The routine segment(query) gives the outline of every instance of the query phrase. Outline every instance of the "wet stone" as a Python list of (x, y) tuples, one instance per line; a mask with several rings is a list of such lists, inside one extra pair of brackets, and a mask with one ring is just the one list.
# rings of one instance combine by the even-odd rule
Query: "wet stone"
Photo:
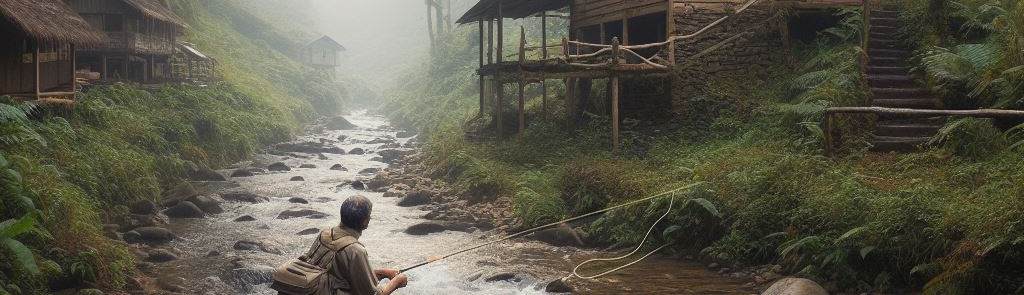
[(335, 164), (330, 167), (330, 170), (339, 171), (347, 171), (349, 170), (340, 164)]
[(365, 185), (362, 181), (354, 181), (350, 184), (353, 189), (360, 190), (365, 190), (366, 186)]
[(226, 178), (222, 175), (208, 168), (201, 168), (199, 169), (192, 169), (187, 172), (189, 179), (195, 181), (226, 181)]
[(129, 243), (153, 243), (160, 244), (169, 242), (175, 238), (175, 235), (167, 229), (154, 227), (141, 227), (123, 234), (123, 239)]
[(299, 210), (288, 210), (283, 212), (278, 215), (277, 219), (282, 219), (282, 220), (294, 218), (298, 218), (321, 219), (325, 218), (329, 215), (318, 211), (307, 209), (301, 209)]
[(192, 203), (187, 201), (183, 201), (172, 207), (164, 210), (164, 214), (170, 217), (177, 218), (203, 218), (205, 215), (202, 209)]
[(290, 181), (297, 182), (305, 181), (304, 177), (300, 176), (295, 176), (291, 178), (290, 177)]
[(317, 168), (317, 166), (313, 164), (303, 164), (298, 168), (307, 169), (312, 169)]
[(278, 172), (289, 171), (291, 170), (291, 168), (282, 162), (278, 162), (276, 163), (271, 164), (266, 168), (270, 171)]
[(148, 214), (152, 214), (157, 212), (157, 205), (153, 201), (149, 200), (144, 200), (134, 203), (131, 207), (130, 212), (133, 214), (137, 214), (141, 215)]
[(257, 195), (252, 193), (246, 192), (228, 192), (221, 194), (221, 198), (227, 201), (239, 202), (252, 203), (257, 203), (268, 202), (269, 198)]
[(408, 227), (404, 232), (410, 235), (427, 235), (433, 233), (437, 233), (446, 231), (446, 226), (440, 223), (434, 222), (424, 222)]
[(281, 251), (268, 246), (265, 243), (242, 240), (237, 242), (233, 245), (233, 249), (240, 251), (259, 251), (272, 254), (282, 254)]
[(297, 233), (297, 235), (303, 236), (304, 235), (310, 235), (317, 234), (321, 231), (317, 228), (308, 228)]
[(398, 206), (405, 207), (410, 207), (424, 205), (431, 203), (433, 195), (434, 194), (428, 191), (419, 190), (411, 193), (402, 198), (398, 203)]
[(519, 282), (523, 280), (516, 274), (514, 273), (499, 273), (488, 277), (484, 280), (487, 282), (498, 282), (502, 281), (513, 282)]
[(361, 155), (366, 154), (366, 151), (364, 149), (360, 148), (355, 148), (351, 150), (350, 149), (349, 154), (356, 155)]
[(418, 135), (414, 132), (410, 131), (401, 131), (397, 133), (396, 137), (401, 139), (414, 137), (414, 136)]
[(202, 210), (203, 212), (211, 214), (219, 214), (225, 212), (220, 206), (219, 202), (210, 197), (202, 195), (196, 195), (185, 200), (192, 203)]
[(235, 178), (247, 177), (251, 177), (255, 175), (250, 169), (242, 168), (244, 169), (238, 169), (234, 170), (230, 176), (230, 177)]
[(235, 222), (245, 222), (256, 221), (256, 218), (250, 215), (244, 215), (232, 220)]
[(545, 292), (556, 293), (571, 293), (575, 291), (572, 287), (567, 284), (567, 278), (561, 278), (553, 281), (547, 284), (545, 288)]
[(360, 171), (359, 174), (372, 174), (380, 172), (382, 170), (379, 168), (367, 168)]
[(305, 199), (297, 197), (293, 197), (288, 200), (290, 203), (303, 204), (310, 204), (308, 203), (310, 202)]
[(154, 249), (147, 252), (148, 258), (147, 256), (147, 261), (151, 262), (160, 263), (173, 261), (178, 259), (177, 255), (174, 254), (167, 250), (161, 249)]

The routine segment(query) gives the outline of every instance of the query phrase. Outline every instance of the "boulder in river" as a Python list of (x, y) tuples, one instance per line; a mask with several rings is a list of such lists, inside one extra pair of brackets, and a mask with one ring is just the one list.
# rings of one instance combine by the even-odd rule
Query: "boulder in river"
[(225, 177), (219, 173), (208, 168), (198, 168), (196, 169), (188, 169), (187, 174), (188, 178), (193, 181), (226, 181)]
[(135, 214), (143, 215), (148, 214), (153, 214), (158, 212), (157, 206), (153, 201), (149, 200), (143, 200), (136, 202), (132, 205), (130, 209), (130, 213)]
[(164, 214), (170, 217), (177, 218), (201, 218), (205, 217), (204, 211), (197, 206), (191, 202), (186, 201), (182, 201), (176, 205), (165, 210), (164, 209)]
[(171, 200), (178, 201), (183, 200), (189, 197), (199, 194), (199, 193), (191, 183), (187, 182), (181, 182), (173, 188), (163, 193), (162, 198), (164, 200)]
[(377, 173), (381, 171), (381, 169), (379, 168), (367, 168), (360, 171), (359, 174), (363, 174), (365, 175)]
[(431, 203), (434, 193), (429, 191), (421, 190), (411, 192), (404, 197), (398, 202), (398, 206), (405, 207), (410, 207), (424, 205)]
[(304, 177), (300, 176), (295, 176), (291, 178), (290, 177), (290, 181), (298, 182), (305, 181)]
[(309, 204), (308, 200), (301, 198), (297, 197), (294, 197), (287, 200), (291, 203), (302, 204)]
[(225, 192), (221, 194), (221, 198), (227, 201), (239, 202), (252, 203), (259, 203), (268, 202), (269, 198), (262, 196), (257, 195), (250, 192), (240, 191), (234, 191), (230, 192)]
[(339, 171), (347, 171), (349, 170), (340, 164), (335, 164), (330, 167), (330, 170)]
[(365, 185), (362, 181), (357, 180), (350, 183), (350, 184), (353, 189), (358, 190), (365, 190), (366, 186)]
[(785, 278), (775, 282), (768, 289), (761, 293), (761, 295), (830, 295), (825, 289), (815, 282), (811, 280), (802, 278)]
[(330, 130), (348, 130), (353, 129), (357, 127), (342, 116), (337, 116), (331, 118), (326, 121), (325, 127)]
[(314, 164), (310, 164), (306, 163), (308, 164), (301, 164), (299, 168), (306, 169), (314, 169), (318, 167)]
[(256, 218), (250, 215), (244, 215), (232, 220), (235, 222), (246, 222), (255, 221), (256, 219)]
[(313, 210), (309, 209), (301, 209), (297, 210), (288, 210), (283, 212), (278, 215), (277, 219), (283, 219), (299, 218), (320, 219), (327, 218), (328, 214)]
[(415, 154), (416, 151), (410, 150), (385, 149), (387, 150), (382, 150), (377, 153), (382, 157), (382, 162), (390, 164), (394, 164), (397, 160), (410, 155)]
[(575, 292), (574, 288), (568, 285), (567, 278), (561, 278), (550, 282), (545, 286), (545, 291), (551, 293), (570, 293)]
[(434, 222), (423, 222), (409, 227), (404, 232), (410, 235), (427, 235), (433, 233), (437, 233), (446, 231), (446, 226), (440, 223)]
[(485, 280), (485, 282), (498, 282), (502, 281), (513, 282), (519, 282), (523, 280), (515, 273), (499, 273), (488, 277)]
[(416, 133), (411, 131), (399, 131), (396, 136), (398, 138), (404, 139), (405, 138), (410, 138), (416, 136)]
[(342, 154), (345, 152), (340, 148), (317, 142), (297, 142), (295, 143), (283, 143), (273, 146), (274, 149), (281, 152), (294, 152), (310, 154), (330, 153), (333, 154)]
[(271, 164), (266, 168), (270, 171), (281, 172), (285, 171), (289, 171), (292, 169), (284, 163), (282, 162), (277, 162), (272, 164)]
[(320, 233), (320, 229), (316, 228), (308, 228), (297, 233), (297, 235), (303, 236), (304, 235), (311, 235)]
[(567, 224), (563, 223), (556, 227), (540, 231), (534, 234), (535, 238), (540, 241), (551, 245), (560, 247), (565, 246), (585, 246), (575, 230)]
[(279, 250), (271, 247), (261, 242), (256, 242), (243, 240), (237, 242), (233, 245), (233, 249), (241, 251), (261, 251), (266, 253), (275, 254), (281, 255), (283, 253)]
[(155, 243), (159, 244), (169, 242), (177, 237), (170, 231), (164, 228), (152, 227), (141, 227), (125, 233), (123, 237), (127, 243)]
[(363, 155), (367, 152), (364, 149), (360, 148), (355, 148), (351, 150), (350, 149), (349, 154), (356, 155)]
[(242, 169), (238, 169), (234, 170), (230, 176), (233, 178), (247, 177), (251, 177), (255, 175), (250, 169), (246, 168), (240, 168)]
[(147, 261), (151, 262), (160, 263), (173, 261), (178, 259), (177, 255), (167, 250), (163, 249), (153, 249), (147, 252)]
[(210, 197), (203, 195), (197, 195), (187, 199), (186, 201), (191, 202), (203, 211), (203, 212), (211, 214), (219, 214), (225, 212), (221, 207), (219, 202)]

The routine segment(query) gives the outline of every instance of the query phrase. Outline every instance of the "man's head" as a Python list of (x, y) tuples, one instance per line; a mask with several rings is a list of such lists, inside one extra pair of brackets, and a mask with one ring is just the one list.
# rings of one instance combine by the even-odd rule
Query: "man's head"
[(344, 201), (340, 209), (341, 223), (346, 227), (360, 231), (365, 230), (368, 226), (372, 209), (372, 203), (366, 197), (359, 195), (350, 196), (346, 201)]

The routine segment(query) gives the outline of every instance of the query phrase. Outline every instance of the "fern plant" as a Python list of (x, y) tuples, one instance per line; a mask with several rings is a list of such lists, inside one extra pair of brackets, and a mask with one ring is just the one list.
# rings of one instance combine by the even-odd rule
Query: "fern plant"
[(36, 226), (38, 213), (34, 212), (22, 216), (20, 219), (10, 219), (0, 223), (0, 248), (13, 257), (11, 261), (15, 267), (28, 271), (31, 275), (36, 275), (40, 274), (40, 269), (37, 264), (34, 255), (30, 249), (21, 242), (15, 239), (19, 235), (30, 231)]
[(7, 96), (0, 96), (0, 147), (8, 147), (34, 141), (41, 143), (45, 143), (42, 137), (31, 128), (30, 114), (37, 110), (37, 105), (29, 103), (19, 103)]

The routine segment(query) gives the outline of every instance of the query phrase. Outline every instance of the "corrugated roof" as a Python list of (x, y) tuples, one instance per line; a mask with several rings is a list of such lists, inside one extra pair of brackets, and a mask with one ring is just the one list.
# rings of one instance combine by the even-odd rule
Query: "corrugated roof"
[(339, 51), (346, 51), (347, 49), (342, 45), (333, 39), (326, 35), (308, 44), (307, 47), (320, 43), (321, 43), (329, 47), (331, 47)]
[(152, 18), (177, 25), (184, 28), (188, 28), (189, 26), (186, 21), (156, 0), (121, 0), (135, 8), (144, 15)]
[(531, 16), (541, 12), (556, 10), (569, 6), (572, 0), (481, 0), (460, 18), (456, 23), (463, 24), (480, 21), (492, 20), (498, 18), (498, 3), (501, 2), (502, 14), (503, 18), (508, 18), (517, 19)]
[(45, 41), (66, 42), (88, 47), (97, 46), (104, 46), (110, 42), (106, 34), (93, 27), (64, 3), (59, 0), (1, 0), (0, 5), (0, 16), (30, 37), (39, 40)]

